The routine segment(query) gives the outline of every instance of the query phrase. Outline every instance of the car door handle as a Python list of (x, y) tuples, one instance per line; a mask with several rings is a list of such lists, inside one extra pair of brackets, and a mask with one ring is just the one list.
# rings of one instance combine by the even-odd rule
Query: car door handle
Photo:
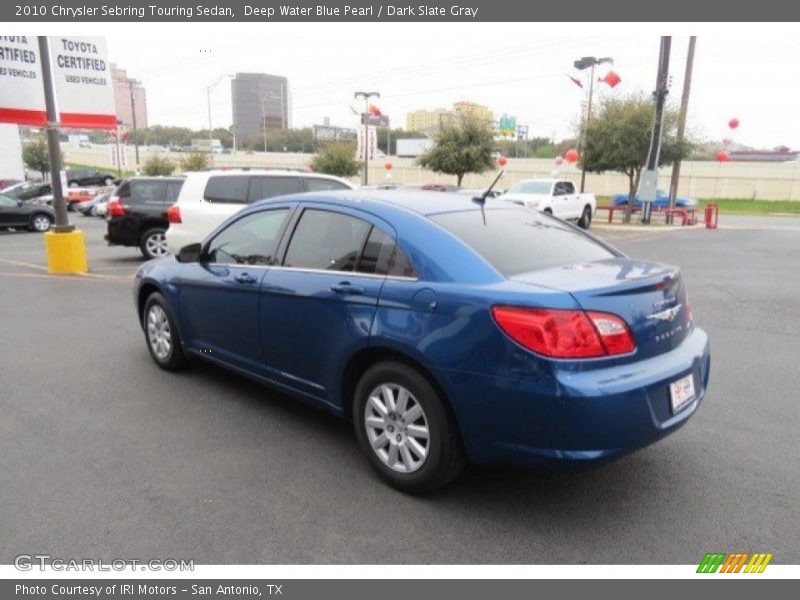
[(330, 290), (335, 293), (345, 295), (362, 295), (365, 293), (365, 289), (362, 287), (353, 285), (348, 282), (341, 282), (341, 283), (330, 286)]
[(256, 282), (256, 279), (247, 273), (242, 273), (235, 276), (234, 279), (238, 282), (244, 284), (252, 284)]

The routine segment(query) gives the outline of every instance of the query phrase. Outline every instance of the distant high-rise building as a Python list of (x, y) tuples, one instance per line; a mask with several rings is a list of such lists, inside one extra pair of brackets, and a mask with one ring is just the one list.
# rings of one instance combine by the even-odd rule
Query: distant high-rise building
[(287, 77), (258, 73), (237, 73), (231, 82), (233, 123), (238, 139), (251, 143), (263, 139), (265, 129), (283, 129), (291, 127)]
[[(128, 77), (126, 70), (118, 68), (112, 62), (111, 70), (117, 119), (126, 127), (133, 127), (133, 115), (135, 110), (137, 128), (144, 128), (148, 126), (146, 92), (141, 83)], [(131, 101), (131, 93), (133, 97), (133, 107)]]

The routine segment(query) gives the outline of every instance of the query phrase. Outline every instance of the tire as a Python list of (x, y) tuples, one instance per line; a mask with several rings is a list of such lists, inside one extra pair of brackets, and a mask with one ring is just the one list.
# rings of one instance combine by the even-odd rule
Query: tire
[(72, 202), (67, 201), (66, 203), (66, 207), (68, 212), (74, 212), (75, 210), (74, 203)]
[(106, 186), (110, 186), (114, 184), (114, 180), (110, 177), (106, 177), (103, 181), (104, 185)]
[(152, 358), (160, 368), (169, 371), (175, 371), (184, 367), (187, 361), (184, 353), (180, 336), (177, 329), (175, 320), (168, 303), (162, 294), (154, 292), (146, 300), (142, 318), (142, 325), (148, 350)]
[(49, 215), (45, 213), (36, 213), (31, 216), (29, 227), (30, 230), (35, 232), (44, 233), (50, 229), (53, 223), (53, 218)]
[(144, 257), (150, 259), (159, 258), (167, 255), (168, 251), (165, 234), (166, 230), (162, 228), (152, 228), (145, 231), (141, 236), (139, 246)]
[(75, 188), (79, 187), (79, 183), (76, 181), (71, 181), (68, 183), (68, 187), (71, 188)]
[(578, 226), (584, 229), (589, 229), (591, 225), (592, 217), (592, 211), (590, 205), (585, 205), (581, 218), (578, 221)]
[(547, 215), (552, 216), (553, 216), (553, 214), (552, 209), (548, 207), (549, 208), (545, 208), (542, 212)]
[[(375, 471), (388, 484), (405, 493), (424, 493), (444, 486), (460, 473), (466, 462), (458, 428), (443, 399), (431, 383), (416, 370), (402, 363), (388, 361), (376, 364), (365, 372), (356, 387), (353, 400), (353, 419), (356, 436), (361, 447)], [(408, 394), (405, 411), (401, 410), (402, 390)]]

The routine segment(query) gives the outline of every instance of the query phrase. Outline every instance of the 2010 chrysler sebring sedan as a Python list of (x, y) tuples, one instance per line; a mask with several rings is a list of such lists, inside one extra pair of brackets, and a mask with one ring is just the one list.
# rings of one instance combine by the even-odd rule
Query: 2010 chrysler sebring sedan
[(675, 267), (632, 259), (565, 222), (506, 202), (488, 200), (485, 206), (463, 195), (398, 191), (322, 192), (273, 198), (250, 206), (227, 220), (201, 243), (182, 248), (178, 255), (144, 263), (136, 276), (135, 303), (150, 353), (160, 368), (177, 369), (191, 356), (211, 361), (352, 420), (358, 440), (374, 468), (389, 483), (405, 491), (418, 492), (446, 484), (469, 461), (480, 464), (598, 463), (643, 447), (678, 429), (697, 410), (707, 387), (710, 361), (708, 336), (694, 325), (680, 271)]

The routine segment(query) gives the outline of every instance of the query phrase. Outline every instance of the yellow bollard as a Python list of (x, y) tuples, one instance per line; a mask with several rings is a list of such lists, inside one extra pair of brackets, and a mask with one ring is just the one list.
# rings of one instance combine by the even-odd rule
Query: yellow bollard
[(51, 274), (84, 273), (88, 272), (88, 266), (84, 234), (79, 229), (68, 232), (59, 232), (49, 231), (44, 234), (45, 248), (48, 272)]

